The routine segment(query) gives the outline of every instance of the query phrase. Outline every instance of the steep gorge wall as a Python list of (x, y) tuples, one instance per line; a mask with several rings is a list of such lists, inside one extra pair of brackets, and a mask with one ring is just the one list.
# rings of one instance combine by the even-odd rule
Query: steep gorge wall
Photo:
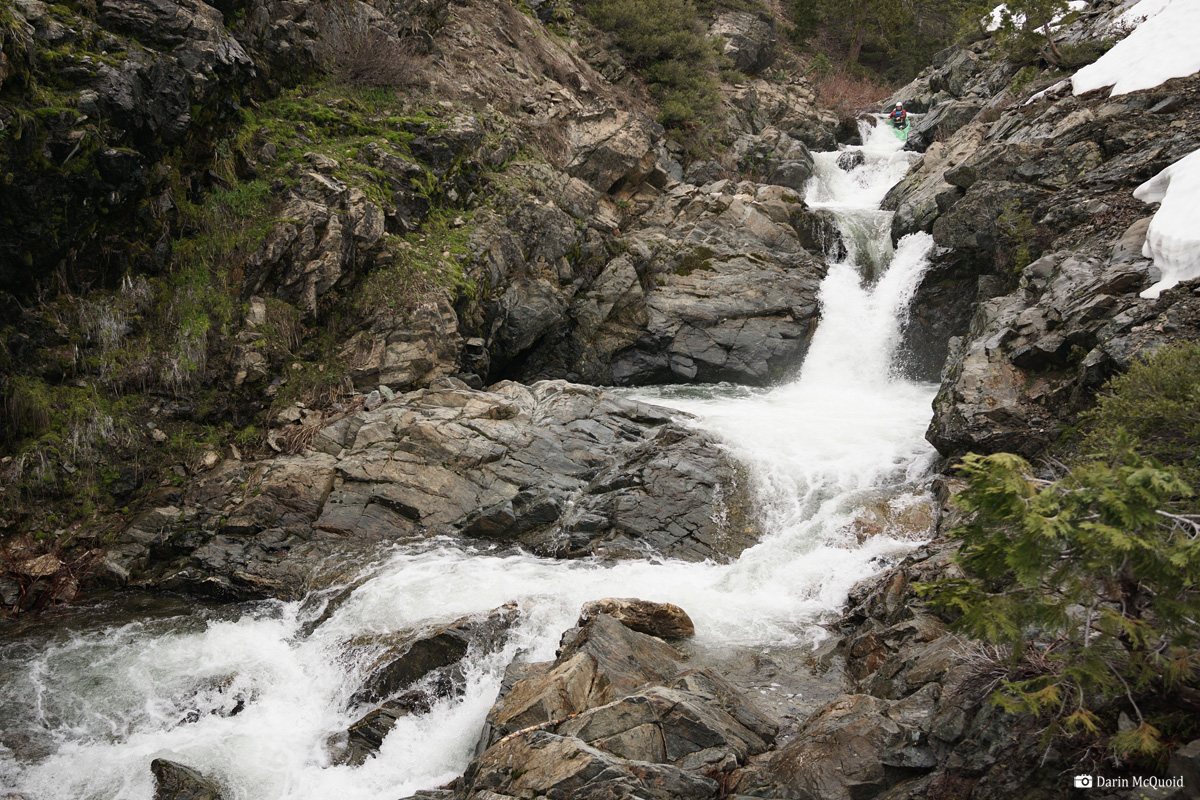
[[(1014, 451), (1031, 457), (1043, 453), (1090, 403), (1104, 381), (1127, 368), (1131, 360), (1175, 339), (1200, 339), (1194, 283), (1181, 285), (1153, 300), (1138, 296), (1159, 278), (1156, 268), (1140, 254), (1152, 208), (1131, 196), (1135, 187), (1200, 146), (1196, 111), (1200, 82), (1195, 76), (1173, 80), (1159, 87), (1110, 98), (1107, 89), (1074, 97), (1062, 71), (1026, 67), (1020, 76), (993, 40), (987, 40), (940, 55), (938, 63), (893, 97), (929, 111), (916, 123), (913, 141), (925, 154), (884, 203), (896, 212), (892, 236), (927, 230), (945, 251), (933, 266), (917, 295), (907, 345), (914, 371), (942, 382), (928, 439), (950, 460), (969, 452)], [(1094, 45), (1112, 33), (1105, 27), (1118, 3), (1095, 3), (1058, 35), (1064, 43)]]

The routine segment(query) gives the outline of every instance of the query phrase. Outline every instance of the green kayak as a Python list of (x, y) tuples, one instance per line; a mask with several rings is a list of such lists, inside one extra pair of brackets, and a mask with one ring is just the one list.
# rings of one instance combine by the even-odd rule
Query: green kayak
[(892, 125), (893, 131), (899, 140), (907, 142), (911, 125), (907, 119), (906, 119), (903, 126), (898, 126)]

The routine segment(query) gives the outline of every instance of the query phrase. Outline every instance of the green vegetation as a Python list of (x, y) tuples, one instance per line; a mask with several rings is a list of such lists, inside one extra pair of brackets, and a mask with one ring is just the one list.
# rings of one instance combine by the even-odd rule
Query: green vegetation
[(1084, 416), (1083, 423), (1086, 429), (1080, 448), (1084, 455), (1100, 458), (1129, 441), (1139, 455), (1177, 470), (1184, 481), (1195, 489), (1200, 487), (1200, 346), (1195, 343), (1178, 343), (1164, 347), (1145, 359), (1133, 362), (1128, 372), (1113, 379), (1095, 409)]
[(1022, 63), (1032, 60), (1043, 48), (1047, 49), (1047, 60), (1056, 65), (1061, 64), (1063, 60), (1062, 54), (1053, 38), (1051, 23), (1057, 18), (1066, 15), (1069, 10), (1067, 0), (1014, 0), (1005, 4), (1000, 13), (998, 36), (1013, 60)]
[(715, 123), (719, 96), (717, 52), (707, 37), (696, 8), (690, 0), (585, 0), (584, 10), (589, 19), (600, 28), (616, 34), (618, 46), (630, 61), (647, 79), (661, 109), (659, 120), (663, 125), (693, 138), (702, 138), (705, 131)]
[(789, 35), (793, 42), (802, 46), (819, 38), (821, 49), (837, 61), (844, 63), (852, 76), (864, 77), (854, 71), (864, 67), (889, 80), (908, 80), (928, 63), (933, 54), (951, 44), (957, 36), (964, 20), (979, 10), (974, 0), (826, 0), (791, 0), (787, 7), (792, 23)]
[(997, 265), (1003, 274), (1006, 270), (1013, 282), (1018, 278), (1022, 270), (1034, 260), (1036, 231), (1032, 216), (1018, 201), (1013, 200), (1004, 204), (997, 218), (997, 227), (1003, 235), (1003, 240), (996, 250)]
[(966, 524), (951, 533), (964, 543), (957, 559), (964, 575), (920, 586), (935, 605), (957, 616), (957, 628), (1008, 650), (1011, 673), (993, 700), (1007, 710), (1046, 717), (1048, 736), (1075, 736), (1083, 745), (1099, 739), (1118, 755), (1150, 768), (1162, 767), (1173, 747), (1200, 734), (1200, 532), (1200, 504), (1188, 482), (1200, 477), (1200, 377), (1200, 345), (1189, 343), (1163, 348), (1114, 381), (1086, 421), (1089, 428), (1067, 474), (1055, 480), (1038, 478), (1028, 463), (1015, 455), (967, 456), (961, 467), (969, 486), (955, 500), (971, 516)]
[(675, 269), (676, 275), (686, 276), (698, 269), (707, 271), (712, 269), (712, 259), (716, 252), (711, 249), (701, 246), (695, 248), (681, 258)]
[(432, 213), (421, 230), (405, 236), (388, 264), (369, 273), (361, 286), (355, 303), (364, 313), (383, 312), (402, 316), (409, 313), (438, 287), (445, 287), (454, 296), (473, 296), (476, 287), (463, 274), (463, 266), (467, 253), (467, 244), (472, 228), (469, 213), (457, 215), (449, 210)]

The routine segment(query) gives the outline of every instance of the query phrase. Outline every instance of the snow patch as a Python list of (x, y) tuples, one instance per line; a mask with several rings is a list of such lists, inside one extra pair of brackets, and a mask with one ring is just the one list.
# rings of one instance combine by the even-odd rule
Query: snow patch
[[(1010, 12), (1006, 4), (1001, 4), (992, 10), (985, 25), (986, 31), (993, 32), (997, 30), (1010, 18), (1013, 25), (1019, 28), (1025, 25), (1025, 14)], [(1088, 0), (1069, 0), (1068, 5), (1069, 12), (1080, 11), (1090, 6)], [(1051, 21), (1051, 26), (1056, 26), (1067, 14), (1058, 14)]]
[(1069, 79), (1064, 79), (1032, 95), (1023, 105), (1030, 105), (1045, 97), (1055, 95), (1067, 88), (1070, 82)]
[[(1111, 96), (1152, 88), (1172, 78), (1188, 76), (1200, 70), (1200, 49), (1195, 45), (1200, 33), (1200, 3), (1196, 0), (1144, 0), (1122, 14), (1118, 19), (1137, 26), (1135, 30), (1095, 62), (1079, 70), (1072, 78), (1074, 95), (1079, 95), (1112, 85)], [(1144, 22), (1137, 22), (1142, 16), (1149, 16)]]
[(1200, 277), (1200, 149), (1172, 164), (1135, 190), (1134, 197), (1147, 203), (1162, 203), (1149, 226), (1142, 256), (1151, 258), (1162, 273), (1162, 279), (1140, 294), (1146, 298), (1157, 298), (1162, 291), (1172, 288), (1180, 282)]

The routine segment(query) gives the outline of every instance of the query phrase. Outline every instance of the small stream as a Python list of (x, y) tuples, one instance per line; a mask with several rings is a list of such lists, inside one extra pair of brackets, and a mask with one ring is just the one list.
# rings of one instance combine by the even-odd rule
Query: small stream
[[(438, 539), (382, 553), (342, 603), (326, 608), (334, 592), (300, 601), (220, 606), (126, 595), (95, 599), (67, 619), (28, 625), (0, 639), (0, 790), (21, 791), (31, 799), (74, 798), (149, 800), (154, 792), (150, 760), (160, 756), (187, 764), (220, 781), (230, 799), (321, 798), (390, 800), (449, 781), (464, 770), (508, 662), (548, 660), (585, 601), (612, 596), (675, 602), (697, 623), (692, 652), (804, 647), (824, 636), (820, 623), (841, 608), (850, 587), (918, 545), (921, 532), (886, 529), (864, 538), (850, 524), (867, 508), (897, 511), (925, 502), (922, 486), (935, 453), (923, 438), (936, 386), (906, 381), (891, 369), (903, 322), (933, 243), (927, 234), (908, 236), (892, 252), (889, 214), (877, 208), (887, 189), (902, 177), (913, 158), (886, 127), (865, 126), (862, 164), (848, 172), (837, 167), (838, 152), (817, 154), (806, 202), (836, 212), (849, 255), (830, 269), (820, 291), (821, 319), (801, 376), (791, 384), (767, 390), (724, 385), (622, 390), (622, 394), (688, 411), (748, 467), (763, 516), (764, 540), (731, 565), (654, 560), (613, 564), (542, 559), (518, 553), (464, 548), (454, 541)], [(377, 756), (359, 767), (330, 765), (325, 742), (365, 713), (348, 703), (374, 650), (361, 643), (487, 611), (510, 601), (519, 605), (520, 618), (502, 650), (468, 659), (464, 694), (439, 701), (429, 713), (400, 719)]]

